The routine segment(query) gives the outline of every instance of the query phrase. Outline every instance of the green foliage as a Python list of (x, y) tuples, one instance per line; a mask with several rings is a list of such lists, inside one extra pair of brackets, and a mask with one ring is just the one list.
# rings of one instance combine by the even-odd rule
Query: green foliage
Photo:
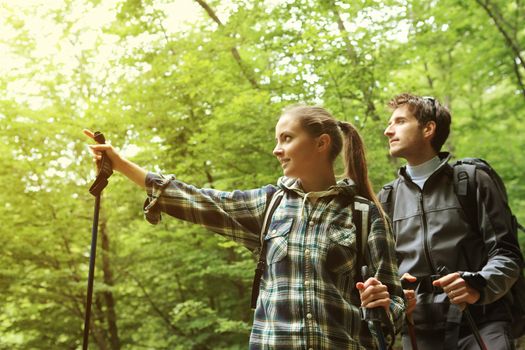
[[(393, 178), (400, 162), (389, 157), (383, 131), (390, 112), (385, 105), (393, 95), (406, 91), (439, 97), (453, 112), (453, 132), (445, 148), (458, 157), (475, 156), (487, 159), (505, 179), (512, 207), (521, 222), (525, 222), (524, 122), (525, 94), (523, 86), (525, 67), (517, 54), (524, 52), (523, 3), (499, 0), (467, 2), (453, 0), (421, 1), (268, 1), (194, 2), (201, 16), (186, 27), (174, 28), (173, 9), (180, 12), (175, 1), (95, 1), (67, 0), (50, 5), (45, 2), (31, 7), (14, 4), (1, 8), (4, 34), (0, 42), (8, 61), (0, 76), (0, 193), (3, 218), (0, 228), (0, 349), (79, 349), (82, 336), (93, 200), (87, 191), (95, 173), (80, 129), (102, 130), (108, 139), (134, 161), (152, 171), (176, 174), (179, 179), (196, 185), (221, 189), (252, 188), (275, 182), (281, 171), (271, 152), (274, 146), (274, 125), (284, 105), (300, 102), (324, 104), (338, 119), (350, 121), (359, 127), (367, 145), (370, 175), (376, 189)], [(201, 228), (166, 217), (154, 228), (143, 220), (140, 207), (145, 195), (116, 173), (103, 197), (90, 344), (93, 349), (245, 349), (253, 316), (249, 304), (254, 259), (247, 250)], [(37, 19), (46, 21), (49, 27), (34, 29)], [(39, 31), (49, 32), (44, 45)]]

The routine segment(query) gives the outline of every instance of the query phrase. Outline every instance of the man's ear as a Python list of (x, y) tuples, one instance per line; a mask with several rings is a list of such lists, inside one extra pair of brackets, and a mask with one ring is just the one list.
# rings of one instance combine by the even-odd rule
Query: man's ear
[(423, 128), (423, 134), (425, 138), (431, 139), (434, 137), (436, 130), (436, 124), (434, 121), (430, 121), (426, 123), (426, 124)]
[(319, 151), (325, 151), (330, 149), (331, 143), (331, 137), (327, 134), (323, 134), (318, 137), (317, 145)]

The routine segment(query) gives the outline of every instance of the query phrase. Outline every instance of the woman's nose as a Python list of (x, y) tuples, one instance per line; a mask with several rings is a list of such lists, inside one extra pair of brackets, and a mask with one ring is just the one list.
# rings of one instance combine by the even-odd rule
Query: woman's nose
[(273, 151), (273, 155), (275, 156), (279, 156), (282, 155), (283, 152), (282, 147), (281, 147), (278, 145), (276, 145)]

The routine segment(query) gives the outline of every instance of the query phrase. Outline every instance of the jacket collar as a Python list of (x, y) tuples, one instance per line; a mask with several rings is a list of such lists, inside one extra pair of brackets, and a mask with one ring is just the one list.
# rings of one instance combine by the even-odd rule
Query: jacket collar
[[(449, 164), (448, 163), (452, 156), (449, 152), (439, 152), (438, 155), (441, 161), (441, 163), (435, 171), (431, 174), (429, 178), (434, 176), (434, 174), (442, 172), (446, 168), (450, 168)], [(412, 181), (406, 170), (406, 166), (403, 166), (399, 169), (398, 174), (399, 176), (408, 181)]]

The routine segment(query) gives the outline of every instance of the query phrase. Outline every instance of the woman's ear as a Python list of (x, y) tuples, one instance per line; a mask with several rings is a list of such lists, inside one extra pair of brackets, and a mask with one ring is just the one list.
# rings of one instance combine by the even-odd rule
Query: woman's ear
[(317, 145), (318, 149), (320, 152), (329, 151), (331, 146), (331, 137), (327, 134), (323, 134), (318, 137)]

